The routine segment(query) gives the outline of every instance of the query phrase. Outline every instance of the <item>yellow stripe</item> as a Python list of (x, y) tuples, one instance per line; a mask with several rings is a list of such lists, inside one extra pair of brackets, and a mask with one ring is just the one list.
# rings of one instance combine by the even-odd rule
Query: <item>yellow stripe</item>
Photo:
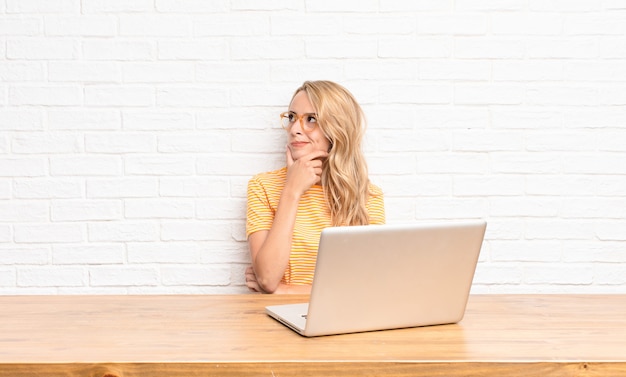
[[(301, 198), (297, 212), (292, 242), (292, 247), (289, 264), (283, 277), (283, 282), (289, 284), (311, 284), (313, 277), (320, 234), (323, 228), (332, 226), (329, 211), (326, 204), (322, 187), (317, 185), (310, 188)], [(256, 175), (248, 182), (246, 236), (258, 231), (270, 230), (286, 178), (286, 167), (278, 170)], [(371, 185), (370, 190), (372, 194), (368, 200), (367, 207), (370, 218), (370, 224), (381, 224), (385, 223), (384, 203), (382, 191), (378, 187)]]

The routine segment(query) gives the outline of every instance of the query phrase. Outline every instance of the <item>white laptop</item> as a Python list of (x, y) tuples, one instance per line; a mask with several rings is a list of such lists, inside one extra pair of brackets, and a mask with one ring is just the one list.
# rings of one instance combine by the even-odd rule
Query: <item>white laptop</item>
[(378, 225), (325, 228), (321, 234), (313, 284), (309, 303), (270, 306), (266, 307), (267, 314), (300, 334), (307, 337), (422, 326), (455, 323), (463, 318), (487, 223), (481, 220), (458, 222), (420, 223), (408, 225)]

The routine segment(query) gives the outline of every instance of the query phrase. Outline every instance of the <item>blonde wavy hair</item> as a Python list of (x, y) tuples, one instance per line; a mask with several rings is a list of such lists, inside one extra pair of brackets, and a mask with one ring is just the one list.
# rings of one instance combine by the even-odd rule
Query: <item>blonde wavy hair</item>
[(369, 218), (366, 206), (369, 195), (369, 181), (367, 164), (362, 151), (361, 144), (365, 131), (366, 122), (363, 111), (351, 93), (341, 85), (330, 81), (305, 81), (301, 87), (296, 90), (294, 96), (301, 91), (305, 91), (311, 103), (316, 110), (318, 125), (331, 144), (328, 158), (324, 162), (321, 178), (321, 182), (330, 211), (333, 226), (354, 225), (369, 225)]

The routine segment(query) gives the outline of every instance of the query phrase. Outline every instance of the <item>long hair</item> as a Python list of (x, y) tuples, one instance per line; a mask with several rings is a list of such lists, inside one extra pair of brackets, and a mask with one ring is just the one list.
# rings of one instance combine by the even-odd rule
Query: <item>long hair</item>
[(301, 91), (305, 91), (317, 114), (318, 125), (331, 144), (328, 158), (324, 162), (321, 177), (321, 182), (330, 211), (333, 226), (354, 225), (369, 225), (369, 218), (366, 205), (369, 194), (369, 181), (367, 165), (362, 150), (361, 144), (365, 130), (365, 116), (359, 104), (350, 92), (340, 85), (330, 81), (305, 81), (301, 87), (297, 89), (294, 95)]

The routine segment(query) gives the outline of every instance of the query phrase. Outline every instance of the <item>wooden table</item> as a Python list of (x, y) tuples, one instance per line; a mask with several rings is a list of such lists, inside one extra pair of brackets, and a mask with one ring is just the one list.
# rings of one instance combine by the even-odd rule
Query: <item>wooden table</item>
[(459, 324), (312, 338), (301, 337), (264, 314), (265, 305), (307, 301), (305, 296), (249, 295), (167, 296), (0, 296), (0, 376), (196, 376), (296, 376), (345, 375), (374, 376), (387, 375), (422, 376), (626, 376), (626, 295), (478, 295), (470, 297), (465, 317)]

